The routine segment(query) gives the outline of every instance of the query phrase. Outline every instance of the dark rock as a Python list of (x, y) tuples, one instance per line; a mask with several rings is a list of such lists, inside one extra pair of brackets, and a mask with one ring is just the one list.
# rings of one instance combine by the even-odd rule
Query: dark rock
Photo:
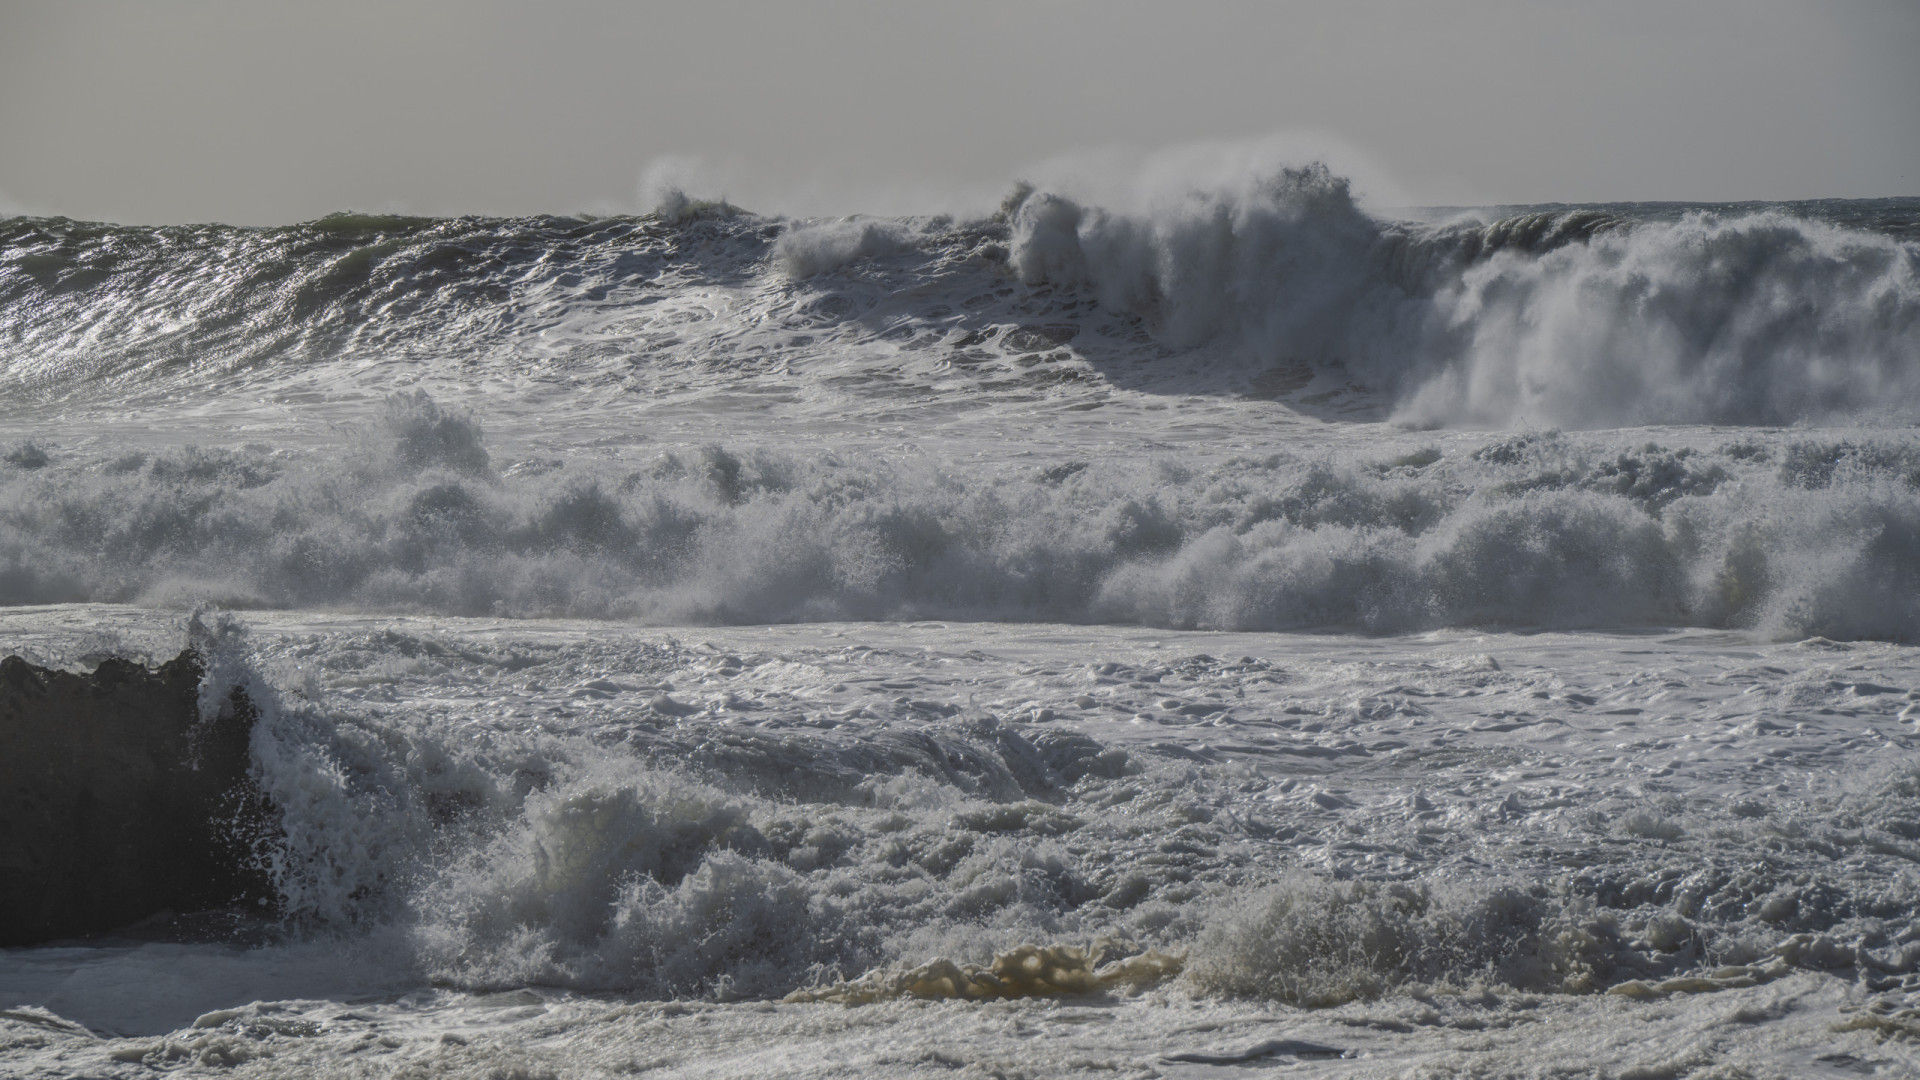
[(0, 946), (17, 946), (110, 931), (172, 912), (270, 908), (274, 893), (253, 849), (275, 830), (274, 815), (249, 778), (249, 741), (257, 710), (237, 687), (213, 719), (202, 722), (197, 705), (203, 666), (189, 650), (154, 670), (119, 658), (107, 660), (89, 675), (44, 669), (12, 656), (0, 661)]

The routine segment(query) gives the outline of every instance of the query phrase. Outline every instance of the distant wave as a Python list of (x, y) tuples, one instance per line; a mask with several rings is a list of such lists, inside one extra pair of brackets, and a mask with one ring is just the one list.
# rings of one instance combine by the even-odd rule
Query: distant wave
[[(428, 219), (343, 215), (283, 228), (132, 228), (23, 217), (0, 221), (0, 383), (32, 396), (154, 384), (207, 388), (234, 371), (297, 371), (340, 360), (397, 360), (462, 371), (494, 363), (525, 371), (588, 365), (643, 373), (662, 364), (746, 365), (740, 377), (830, 348), (954, 350), (1001, 339), (1043, 295), (1096, 369), (1148, 359), (1178, 386), (1181, 370), (1224, 351), (1247, 380), (1297, 370), (1371, 389), (1403, 424), (1585, 428), (1661, 423), (1775, 424), (1920, 415), (1920, 203), (1806, 204), (1783, 208), (1569, 207), (1437, 223), (1380, 220), (1357, 209), (1342, 179), (1315, 165), (1238, 188), (1196, 191), (1127, 213), (1078, 203), (1058, 192), (1019, 190), (996, 217), (798, 222), (760, 218), (719, 205), (648, 218)], [(720, 288), (742, 298), (737, 311), (701, 311), (716, 323), (691, 338), (649, 314)], [(869, 307), (885, 300), (889, 326), (874, 326)], [(1142, 328), (1152, 341), (1145, 351), (1127, 335)]]
[(1776, 637), (1920, 638), (1920, 445), (1910, 437), (1775, 436), (1699, 450), (1531, 433), (1442, 452), (1437, 446), (1370, 457), (1266, 455), (1209, 463), (1174, 457), (954, 473), (932, 459), (876, 460), (710, 447), (639, 462), (528, 462), (497, 472), (477, 425), (421, 396), (401, 396), (354, 453), (302, 456), (272, 450), (170, 450), (88, 458), (23, 443), (0, 454), (0, 604), (82, 601), (363, 608), (475, 615), (584, 615), (663, 623), (736, 623), (925, 617), (1132, 623), (1175, 628), (1416, 630), (1447, 626), (1703, 626), (1752, 628)]

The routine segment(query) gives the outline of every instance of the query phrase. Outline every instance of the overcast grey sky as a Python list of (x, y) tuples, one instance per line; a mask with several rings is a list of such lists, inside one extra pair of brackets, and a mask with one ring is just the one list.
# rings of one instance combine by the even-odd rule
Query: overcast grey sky
[(1099, 162), (1192, 142), (1320, 147), (1376, 201), (1437, 203), (1920, 195), (1920, 0), (1691, 0), (1521, 3), (1498, 0), (1310, 3), (1108, 0), (615, 3), (608, 0), (392, 0), (286, 4), (253, 0), (0, 0), (0, 209), (136, 222), (287, 222), (342, 209), (501, 213), (641, 208), (643, 173), (688, 172), (749, 208), (809, 213), (933, 209), (986, 200), (1017, 176), (1059, 170), (1059, 158)]

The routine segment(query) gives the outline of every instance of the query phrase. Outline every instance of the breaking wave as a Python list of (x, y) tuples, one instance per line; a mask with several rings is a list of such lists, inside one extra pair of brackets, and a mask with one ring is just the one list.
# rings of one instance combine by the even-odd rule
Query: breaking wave
[(1418, 630), (1444, 626), (1595, 627), (1664, 625), (1748, 628), (1777, 637), (1913, 639), (1920, 625), (1920, 444), (1888, 434), (1850, 438), (1777, 434), (1701, 448), (1619, 444), (1545, 432), (1370, 456), (1276, 454), (1216, 461), (1078, 462), (953, 474), (931, 459), (874, 460), (708, 447), (635, 462), (532, 460), (497, 471), (477, 422), (418, 395), (395, 398), (355, 452), (294, 454), (268, 448), (155, 450), (104, 457), (17, 447), (0, 467), (0, 603), (113, 602), (339, 607), (477, 615), (606, 617), (661, 624), (944, 618), (1132, 623), (1173, 628)]
[(1025, 195), (1013, 213), (1012, 266), (1023, 280), (1089, 287), (1106, 306), (1137, 313), (1161, 340), (1182, 349), (1222, 338), (1254, 362), (1338, 366), (1394, 397), (1398, 419), (1415, 424), (1618, 426), (1692, 422), (1769, 424), (1894, 411), (1909, 416), (1920, 403), (1920, 248), (1909, 241), (1823, 224), (1778, 211), (1689, 213), (1671, 221), (1641, 221), (1605, 211), (1544, 212), (1493, 221), (1428, 227), (1378, 221), (1356, 207), (1344, 179), (1318, 166), (1290, 170), (1244, 189), (1185, 193), (1141, 214), (1113, 213), (1041, 191)]

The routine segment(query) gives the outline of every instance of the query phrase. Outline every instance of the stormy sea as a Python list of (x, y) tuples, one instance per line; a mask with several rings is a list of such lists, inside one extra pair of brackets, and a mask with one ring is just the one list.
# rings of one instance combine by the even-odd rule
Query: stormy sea
[(0, 655), (0, 1016), (0, 1072), (10, 1076), (721, 1077), (1850, 1077), (1920, 1073), (1920, 199), (1371, 209), (1321, 165), (1119, 203), (1024, 184), (978, 215), (793, 219), (673, 194), (651, 215), (493, 219), (337, 215), (286, 227), (127, 226), (35, 217), (0, 218)]

